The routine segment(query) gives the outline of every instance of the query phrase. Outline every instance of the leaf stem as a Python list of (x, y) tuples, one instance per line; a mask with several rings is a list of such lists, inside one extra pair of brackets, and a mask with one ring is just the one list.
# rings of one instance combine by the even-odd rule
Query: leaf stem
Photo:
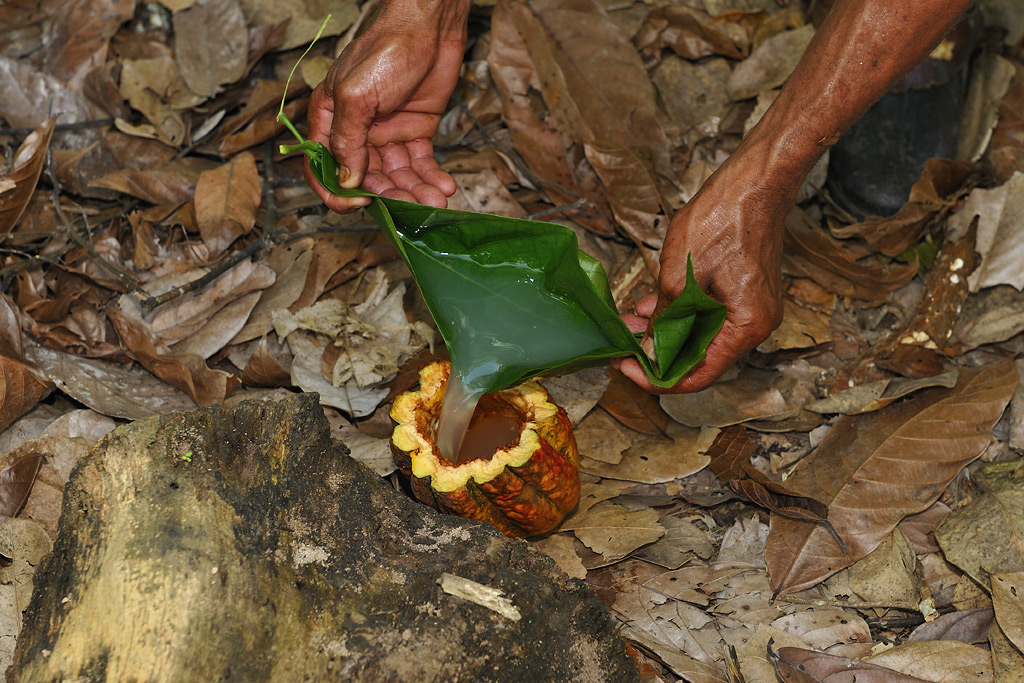
[(291, 132), (300, 143), (305, 141), (295, 128), (292, 123), (284, 113), (284, 108), (290, 83), (298, 66), (305, 57), (320, 38), (331, 18), (331, 13), (324, 20), (314, 38), (306, 49), (295, 63), (292, 68), (287, 79), (281, 101), (279, 112), (276, 118), (281, 123)]

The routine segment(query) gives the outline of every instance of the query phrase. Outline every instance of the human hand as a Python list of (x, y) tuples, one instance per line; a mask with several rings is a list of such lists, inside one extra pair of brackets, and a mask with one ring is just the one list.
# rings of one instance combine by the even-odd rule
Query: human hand
[[(363, 187), (382, 196), (443, 207), (456, 188), (452, 177), (440, 169), (433, 155), (432, 139), (457, 81), (466, 43), (466, 20), (469, 4), (466, 0), (394, 0), (381, 2), (366, 26), (335, 61), (323, 82), (314, 89), (308, 106), (309, 138), (326, 145), (339, 164), (339, 182), (343, 188)], [(330, 209), (343, 214), (370, 203), (367, 197), (340, 197), (327, 191), (313, 176), (306, 163), (305, 180)]]
[(729, 308), (723, 327), (708, 348), (706, 357), (674, 387), (665, 389), (652, 385), (639, 362), (632, 358), (615, 361), (620, 370), (644, 389), (653, 393), (681, 393), (698, 391), (707, 387), (748, 351), (768, 337), (782, 320), (780, 260), (785, 217), (792, 206), (796, 191), (791, 184), (766, 185), (764, 171), (755, 153), (738, 151), (707, 182), (697, 195), (679, 211), (670, 224), (662, 253), (658, 295), (651, 295), (638, 302), (637, 315), (624, 315), (623, 319), (633, 332), (646, 332), (643, 348), (651, 354), (650, 324), (681, 292), (686, 280), (687, 254), (692, 254), (696, 280), (705, 292)]

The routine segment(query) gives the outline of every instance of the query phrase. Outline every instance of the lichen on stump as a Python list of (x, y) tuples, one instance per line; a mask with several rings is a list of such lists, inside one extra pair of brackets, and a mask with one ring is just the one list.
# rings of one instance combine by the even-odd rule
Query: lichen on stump
[[(549, 558), (481, 523), (445, 516), (400, 494), (330, 441), (329, 427), (314, 393), (279, 402), (251, 402), (147, 419), (118, 428), (105, 437), (77, 465), (68, 482), (54, 552), (40, 567), (8, 681), (27, 683), (59, 681), (354, 681), (633, 681), (638, 676), (606, 610), (581, 582), (565, 578)], [(438, 582), (445, 572), (500, 590), (522, 615), (518, 622), (442, 590)]]
[(570, 423), (564, 410), (550, 401), (549, 395), (539, 383), (532, 381), (484, 397), (476, 410), (486, 420), (487, 412), (510, 411), (519, 418), (519, 433), (513, 441), (482, 456), (475, 454), (463, 462), (461, 457), (450, 459), (439, 452), (436, 441), (436, 427), (450, 371), (448, 361), (436, 361), (421, 369), (419, 389), (401, 394), (393, 404), (391, 415), (396, 424), (392, 439), (392, 450), (397, 466), (410, 479), (413, 492), (418, 500), (455, 515), (485, 521), (510, 536), (525, 537), (552, 531), (578, 503), (580, 489), (578, 452)]

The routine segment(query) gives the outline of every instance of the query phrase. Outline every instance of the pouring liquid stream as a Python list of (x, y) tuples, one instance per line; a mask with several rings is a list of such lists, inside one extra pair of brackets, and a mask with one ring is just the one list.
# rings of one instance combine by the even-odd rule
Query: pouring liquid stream
[[(432, 269), (432, 277), (418, 282), (427, 297), (435, 302), (438, 325), (459, 332), (445, 337), (451, 351), (452, 365), (436, 431), (436, 443), (442, 456), (455, 465), (478, 458), (490, 458), (496, 449), (507, 445), (519, 436), (522, 421), (499, 409), (500, 419), (494, 417), (490, 403), (474, 423), (474, 410), (486, 391), (496, 385), (493, 378), (521, 374), (515, 370), (566, 362), (595, 349), (606, 349), (612, 345), (596, 323), (581, 325), (577, 318), (586, 314), (568, 312), (563, 300), (544, 289), (544, 274), (536, 271), (526, 274), (512, 264), (480, 264), (417, 240), (409, 254), (410, 262), (428, 264), (445, 263), (451, 267)], [(474, 285), (473, 272), (482, 270), (510, 270), (514, 275), (503, 280), (500, 289)], [(468, 430), (472, 448), (463, 447)]]

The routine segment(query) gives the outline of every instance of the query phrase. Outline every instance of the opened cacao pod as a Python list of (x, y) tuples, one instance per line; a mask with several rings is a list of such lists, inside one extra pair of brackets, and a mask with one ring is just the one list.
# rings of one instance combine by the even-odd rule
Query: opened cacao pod
[(494, 436), (495, 424), (514, 425), (507, 437), (498, 437), (499, 445), (467, 456), (465, 445), (454, 463), (440, 453), (436, 443), (436, 429), (450, 369), (448, 361), (437, 361), (420, 370), (420, 388), (397, 396), (390, 414), (396, 424), (392, 437), (392, 451), (398, 468), (409, 477), (416, 498), (445, 512), (488, 522), (509, 536), (523, 537), (545, 533), (557, 527), (578, 502), (580, 489), (578, 452), (570, 423), (564, 410), (551, 402), (548, 393), (539, 383), (532, 381), (481, 397), (466, 440), (474, 439), (474, 431), (487, 431), (481, 444)]

